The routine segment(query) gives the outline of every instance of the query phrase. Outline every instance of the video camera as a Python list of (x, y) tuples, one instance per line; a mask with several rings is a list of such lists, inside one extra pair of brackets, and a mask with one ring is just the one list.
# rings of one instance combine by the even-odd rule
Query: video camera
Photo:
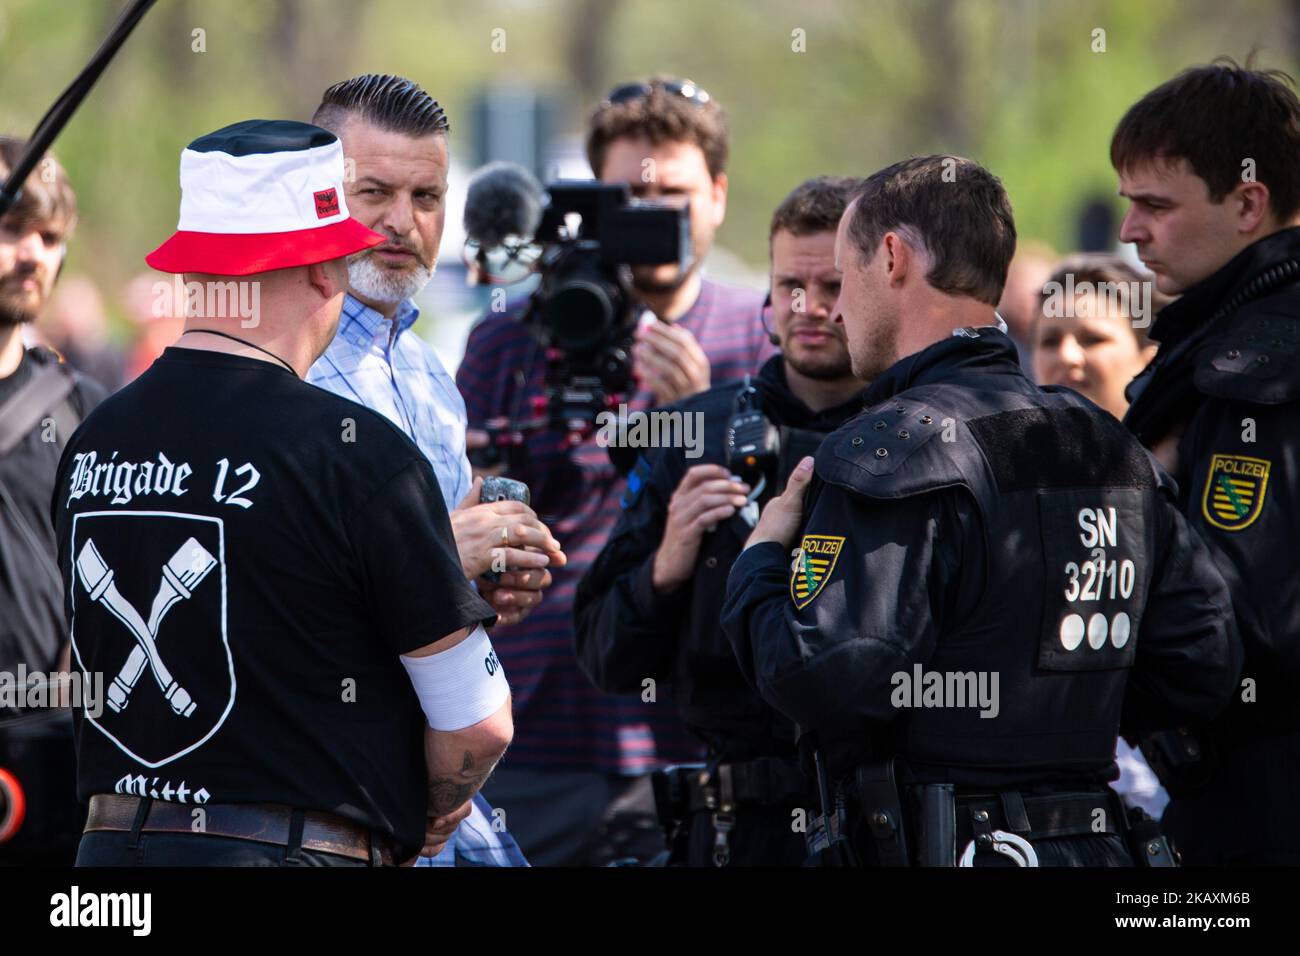
[(629, 276), (630, 266), (677, 262), (685, 266), (690, 256), (689, 209), (682, 205), (632, 199), (628, 185), (576, 180), (554, 181), (545, 191), (523, 166), (495, 162), (483, 168), (470, 182), (465, 215), (466, 263), (475, 278), (501, 284), (515, 283), (535, 273), (541, 278), (522, 317), (545, 355), (545, 395), (514, 415), (485, 423), (490, 445), (470, 452), (471, 463), (486, 468), (506, 460), (514, 469), (521, 463), (526, 433), (549, 430), (566, 433), (570, 444), (580, 444), (594, 429), (599, 413), (616, 410), (633, 388), (630, 352), (638, 314)]

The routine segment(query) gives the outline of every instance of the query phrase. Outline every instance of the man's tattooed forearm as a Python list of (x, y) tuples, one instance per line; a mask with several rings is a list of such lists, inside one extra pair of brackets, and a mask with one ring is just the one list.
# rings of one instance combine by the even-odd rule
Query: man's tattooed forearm
[(481, 772), (475, 772), (473, 755), (465, 750), (461, 767), (458, 771), (448, 774), (431, 774), (429, 783), (430, 795), (430, 813), (435, 816), (443, 815), (461, 806), (471, 798), (481, 787), (494, 768), (494, 763)]

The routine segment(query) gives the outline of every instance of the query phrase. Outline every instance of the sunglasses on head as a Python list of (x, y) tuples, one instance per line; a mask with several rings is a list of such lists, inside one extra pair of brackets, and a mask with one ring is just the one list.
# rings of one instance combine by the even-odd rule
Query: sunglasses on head
[(708, 92), (697, 86), (692, 80), (668, 80), (651, 82), (634, 82), (620, 85), (611, 90), (603, 101), (604, 105), (612, 105), (649, 97), (656, 86), (672, 94), (680, 95), (695, 105), (703, 107), (711, 98)]

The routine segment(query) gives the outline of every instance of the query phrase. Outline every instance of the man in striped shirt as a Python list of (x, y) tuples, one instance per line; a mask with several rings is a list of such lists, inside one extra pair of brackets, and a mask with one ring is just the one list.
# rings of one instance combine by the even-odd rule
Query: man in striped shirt
[[(666, 691), (648, 684), (640, 699), (614, 697), (597, 690), (578, 669), (574, 649), (573, 602), (577, 582), (603, 546), (615, 522), (626, 485), (593, 435), (577, 448), (569, 445), (565, 434), (548, 431), (527, 435), (525, 463), (510, 475), (529, 484), (538, 514), (565, 544), (567, 563), (554, 574), (546, 599), (524, 623), (493, 630), (494, 645), (512, 680), (517, 728), (512, 749), (484, 791), (492, 806), (505, 809), (512, 832), (534, 865), (599, 864), (626, 858), (647, 859), (663, 848), (647, 774), (665, 763), (699, 759), (703, 753), (676, 715)], [(602, 181), (628, 183), (635, 197), (675, 200), (689, 205), (693, 256), (685, 270), (676, 264), (633, 268), (633, 286), (647, 311), (639, 325), (632, 361), (639, 388), (627, 404), (633, 412), (667, 404), (754, 372), (774, 351), (759, 321), (762, 293), (725, 287), (702, 278), (701, 264), (726, 213), (728, 140), (725, 115), (707, 93), (688, 81), (660, 78), (613, 89), (591, 119), (586, 145), (593, 170)], [(457, 380), (473, 428), (527, 406), (530, 398), (545, 396), (545, 358), (516, 309), (483, 318), (471, 331)], [(471, 446), (487, 438), (471, 429)]]

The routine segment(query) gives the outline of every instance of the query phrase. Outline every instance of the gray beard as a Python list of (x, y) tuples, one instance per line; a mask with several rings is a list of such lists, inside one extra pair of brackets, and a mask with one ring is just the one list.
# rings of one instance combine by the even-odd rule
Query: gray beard
[(412, 298), (425, 288), (436, 272), (436, 261), (429, 267), (422, 265), (407, 273), (384, 269), (376, 265), (370, 253), (360, 253), (348, 258), (349, 285), (352, 289), (368, 300), (384, 303), (395, 303)]

